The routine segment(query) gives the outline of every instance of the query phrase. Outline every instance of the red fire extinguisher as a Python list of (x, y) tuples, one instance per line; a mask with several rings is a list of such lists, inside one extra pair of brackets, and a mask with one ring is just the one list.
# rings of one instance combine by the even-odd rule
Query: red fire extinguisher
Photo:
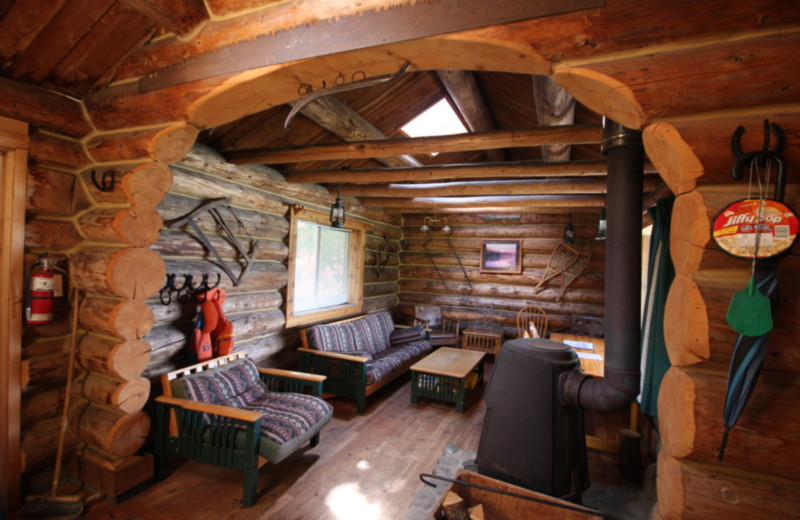
[(56, 267), (54, 259), (49, 258), (46, 252), (30, 267), (27, 278), (26, 319), (28, 324), (36, 325), (52, 323), (54, 300), (56, 296), (56, 271), (62, 271)]

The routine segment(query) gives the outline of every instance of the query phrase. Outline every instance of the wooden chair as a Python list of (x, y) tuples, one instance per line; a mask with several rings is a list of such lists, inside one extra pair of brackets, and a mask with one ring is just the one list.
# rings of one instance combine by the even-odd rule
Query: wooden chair
[(522, 308), (517, 315), (518, 338), (529, 338), (533, 337), (546, 338), (548, 329), (548, 321), (546, 312), (540, 307), (535, 305), (529, 305)]
[(460, 324), (456, 321), (442, 317), (441, 307), (430, 305), (414, 305), (414, 325), (424, 325), (430, 332), (430, 341), (433, 346), (448, 346), (458, 348), (459, 342)]
[[(321, 399), (324, 376), (278, 369), (258, 368), (247, 359), (245, 353), (238, 352), (161, 375), (164, 395), (156, 397), (155, 476), (158, 482), (167, 476), (167, 455), (173, 455), (244, 472), (243, 504), (248, 507), (256, 501), (258, 468), (267, 462), (279, 463), (307, 443), (312, 447), (318, 444), (320, 430), (331, 420), (333, 408)], [(204, 399), (217, 402), (200, 401), (181, 381), (195, 379)], [(273, 434), (276, 427), (285, 439), (277, 440), (274, 436), (262, 435), (262, 430)], [(281, 415), (272, 421), (270, 410), (276, 407), (281, 410)], [(247, 395), (255, 398), (253, 406), (247, 405)], [(264, 398), (256, 398), (255, 392), (264, 392)], [(221, 376), (226, 384), (219, 384)], [(292, 420), (302, 416), (303, 420)]]

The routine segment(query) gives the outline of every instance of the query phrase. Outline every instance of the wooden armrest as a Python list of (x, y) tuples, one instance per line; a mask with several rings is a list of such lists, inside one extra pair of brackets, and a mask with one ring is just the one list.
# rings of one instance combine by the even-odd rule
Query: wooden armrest
[(155, 399), (158, 402), (183, 408), (189, 410), (227, 417), (248, 422), (255, 422), (262, 418), (262, 413), (225, 406), (200, 402), (187, 399), (163, 396), (160, 396)]
[(317, 350), (316, 349), (304, 348), (297, 348), (298, 351), (310, 353), (316, 355), (338, 359), (356, 362), (366, 363), (369, 359), (365, 357), (349, 355), (336, 352), (329, 352)]
[(312, 374), (301, 372), (282, 369), (270, 368), (258, 368), (259, 372), (262, 373), (271, 375), (287, 377), (315, 382), (322, 382), (328, 377), (324, 375)]

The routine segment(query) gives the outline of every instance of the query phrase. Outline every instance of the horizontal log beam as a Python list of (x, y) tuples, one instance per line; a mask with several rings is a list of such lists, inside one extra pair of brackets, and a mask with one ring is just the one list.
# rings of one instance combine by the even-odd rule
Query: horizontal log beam
[[(379, 184), (355, 186), (341, 186), (340, 193), (344, 196), (391, 198), (404, 197), (444, 197), (449, 196), (534, 195), (585, 194), (605, 194), (607, 185), (605, 179), (586, 179), (574, 178), (570, 179), (502, 180), (436, 183), (415, 184), (411, 183), (383, 185)], [(650, 177), (644, 180), (645, 192), (655, 189), (659, 183), (658, 178)]]
[(602, 135), (601, 127), (595, 126), (572, 125), (552, 128), (502, 131), (409, 139), (394, 139), (274, 149), (264, 148), (232, 151), (225, 154), (226, 159), (233, 164), (280, 164), (311, 161), (346, 159), (358, 159), (413, 154), (443, 153), (521, 147), (541, 146), (555, 144), (591, 144), (600, 142)]
[(516, 196), (456, 197), (419, 197), (410, 199), (402, 198), (386, 198), (368, 197), (360, 198), (360, 202), (364, 205), (398, 209), (423, 208), (444, 212), (440, 209), (459, 207), (477, 209), (484, 211), (491, 211), (486, 207), (505, 207), (522, 208), (526, 207), (547, 208), (602, 208), (606, 202), (604, 196), (598, 195), (577, 195), (573, 196), (555, 195), (520, 195)]

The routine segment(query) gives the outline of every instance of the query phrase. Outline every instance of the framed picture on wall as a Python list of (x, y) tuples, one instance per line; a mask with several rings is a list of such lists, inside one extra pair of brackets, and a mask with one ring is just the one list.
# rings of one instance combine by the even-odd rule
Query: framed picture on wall
[(520, 274), (522, 271), (522, 241), (515, 239), (483, 239), (481, 245), (480, 268), (480, 273), (499, 273)]

